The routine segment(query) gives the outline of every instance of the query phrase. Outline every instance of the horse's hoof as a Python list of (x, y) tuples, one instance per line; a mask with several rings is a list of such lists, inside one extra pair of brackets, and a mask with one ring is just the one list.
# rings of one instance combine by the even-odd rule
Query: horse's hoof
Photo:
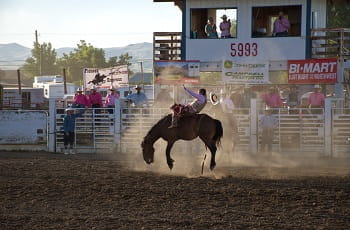
[(170, 170), (173, 168), (173, 164), (174, 160), (173, 159), (169, 159), (171, 160), (167, 161), (168, 166)]
[(212, 164), (214, 165), (210, 165), (210, 170), (213, 170), (215, 168), (216, 164)]

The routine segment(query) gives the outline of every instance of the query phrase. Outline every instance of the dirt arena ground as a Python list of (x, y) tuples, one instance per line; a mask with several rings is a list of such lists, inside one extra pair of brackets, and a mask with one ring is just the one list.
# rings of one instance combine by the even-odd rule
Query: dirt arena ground
[(146, 167), (140, 155), (124, 159), (123, 155), (87, 154), (67, 155), (47, 153), (11, 152), (0, 152), (0, 229), (350, 229), (350, 159), (316, 158), (305, 159), (286, 157), (275, 155), (269, 158), (252, 156), (241, 154), (230, 160), (218, 156), (217, 168), (211, 173), (206, 164), (204, 175), (200, 174), (203, 155), (191, 160), (180, 155), (172, 154), (175, 161), (174, 169), (170, 171), (166, 168), (165, 159), (159, 156), (154, 165)]

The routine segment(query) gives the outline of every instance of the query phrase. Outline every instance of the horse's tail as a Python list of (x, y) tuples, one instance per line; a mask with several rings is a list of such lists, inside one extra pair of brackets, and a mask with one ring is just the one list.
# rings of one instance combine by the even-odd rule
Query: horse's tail
[(223, 136), (223, 129), (222, 124), (219, 120), (215, 119), (214, 118), (216, 129), (215, 136), (214, 134), (213, 141), (214, 139), (217, 147), (220, 146), (221, 140), (221, 139)]

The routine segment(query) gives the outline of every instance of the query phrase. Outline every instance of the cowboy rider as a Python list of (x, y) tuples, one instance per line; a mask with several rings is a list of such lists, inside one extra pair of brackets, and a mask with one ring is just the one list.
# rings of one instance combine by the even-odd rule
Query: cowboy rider
[(178, 127), (178, 121), (181, 116), (185, 114), (187, 115), (192, 114), (196, 114), (200, 112), (205, 106), (207, 102), (206, 91), (204, 88), (199, 89), (198, 93), (193, 92), (192, 90), (188, 89), (184, 86), (183, 86), (185, 90), (186, 91), (192, 96), (195, 98), (192, 102), (186, 105), (179, 104), (175, 104), (170, 108), (173, 110), (172, 119), (171, 125), (167, 128), (173, 128)]

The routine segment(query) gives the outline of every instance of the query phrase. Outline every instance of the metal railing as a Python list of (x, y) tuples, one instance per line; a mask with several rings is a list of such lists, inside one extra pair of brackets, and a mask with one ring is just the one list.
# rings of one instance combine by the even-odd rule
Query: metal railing
[(161, 60), (181, 60), (181, 37), (182, 33), (180, 32), (154, 32), (153, 35), (153, 59), (154, 61)]
[(311, 29), (312, 53), (312, 58), (331, 58), (338, 57), (342, 58), (350, 56), (350, 28), (321, 28), (319, 29)]

